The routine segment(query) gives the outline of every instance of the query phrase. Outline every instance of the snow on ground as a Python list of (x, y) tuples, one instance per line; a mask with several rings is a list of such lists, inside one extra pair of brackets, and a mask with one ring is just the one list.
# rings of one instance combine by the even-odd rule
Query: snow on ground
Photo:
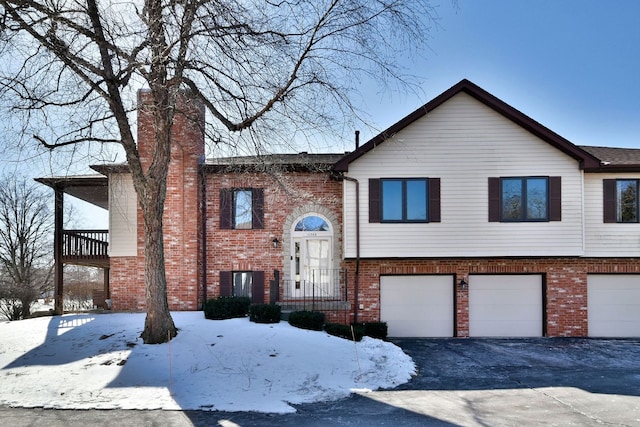
[(145, 345), (139, 337), (144, 324), (144, 314), (117, 313), (105, 314), (74, 314), (0, 323), (0, 405), (70, 409), (146, 409), (252, 411), (281, 413), (294, 412), (293, 404), (340, 399), (346, 397), (354, 390), (388, 388), (407, 382), (415, 371), (415, 364), (400, 348), (390, 343), (365, 337), (359, 344), (320, 332), (298, 329), (283, 321), (278, 324), (254, 324), (246, 318), (217, 321), (204, 319), (203, 312), (173, 312), (173, 317), (180, 334), (168, 344)]

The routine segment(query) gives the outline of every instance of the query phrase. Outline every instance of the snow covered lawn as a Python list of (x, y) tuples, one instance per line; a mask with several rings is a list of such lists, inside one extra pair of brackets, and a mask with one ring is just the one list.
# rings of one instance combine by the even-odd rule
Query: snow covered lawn
[(358, 344), (320, 332), (297, 329), (284, 322), (277, 324), (254, 324), (246, 318), (217, 321), (204, 319), (203, 312), (173, 312), (173, 317), (180, 334), (168, 344), (146, 346), (139, 337), (144, 324), (144, 314), (74, 314), (0, 323), (0, 404), (18, 407), (38, 407), (68, 409), (143, 409), (253, 411), (283, 413), (296, 411), (290, 404), (332, 400), (347, 397), (353, 390), (387, 388), (407, 382), (415, 370), (414, 362), (395, 345), (366, 337)]

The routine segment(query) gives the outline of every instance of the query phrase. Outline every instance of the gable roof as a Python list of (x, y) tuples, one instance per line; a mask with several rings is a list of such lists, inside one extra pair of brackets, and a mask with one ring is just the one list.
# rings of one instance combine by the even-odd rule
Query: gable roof
[(349, 164), (392, 137), (397, 133), (417, 120), (423, 117), (459, 93), (465, 93), (482, 103), (526, 130), (568, 155), (579, 161), (581, 169), (596, 168), (600, 166), (600, 160), (590, 153), (573, 144), (564, 138), (522, 113), (468, 80), (464, 79), (385, 130), (354, 151), (346, 155), (333, 165), (336, 172), (344, 172), (348, 171)]

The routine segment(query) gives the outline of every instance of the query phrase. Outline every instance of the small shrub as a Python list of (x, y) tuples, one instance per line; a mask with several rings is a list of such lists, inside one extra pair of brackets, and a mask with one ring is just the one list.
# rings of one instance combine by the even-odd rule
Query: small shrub
[(364, 322), (361, 324), (365, 335), (374, 338), (381, 339), (383, 340), (387, 338), (388, 331), (388, 327), (386, 322)]
[(325, 314), (321, 312), (309, 311), (293, 311), (289, 316), (289, 322), (292, 326), (300, 328), (318, 331), (322, 331), (325, 320)]
[(219, 320), (243, 317), (247, 316), (250, 304), (250, 298), (246, 297), (219, 297), (215, 299), (209, 299), (204, 306), (204, 310), (205, 318), (215, 320)]
[(281, 316), (281, 306), (274, 304), (255, 304), (250, 306), (249, 313), (250, 321), (257, 323), (279, 323)]
[(350, 340), (361, 341), (364, 335), (364, 328), (359, 325), (353, 325), (353, 335), (351, 330), (351, 326), (342, 324), (334, 323), (326, 323), (325, 326), (325, 330), (328, 334)]

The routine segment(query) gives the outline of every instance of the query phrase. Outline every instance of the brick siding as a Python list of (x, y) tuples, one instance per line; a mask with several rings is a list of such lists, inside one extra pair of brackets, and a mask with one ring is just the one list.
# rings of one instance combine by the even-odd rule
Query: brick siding
[[(273, 271), (277, 270), (282, 273), (285, 269), (285, 264), (290, 262), (288, 232), (287, 228), (296, 212), (301, 212), (322, 210), (331, 213), (336, 219), (341, 220), (342, 184), (333, 180), (326, 174), (303, 172), (290, 172), (285, 175), (265, 173), (230, 173), (206, 173), (206, 219), (207, 273), (206, 280), (207, 298), (213, 298), (220, 295), (220, 271), (265, 271), (265, 291), (264, 300), (268, 303), (270, 292), (269, 281), (273, 279)], [(264, 229), (220, 229), (220, 190), (233, 188), (262, 188), (264, 192)], [(334, 233), (334, 238), (340, 247), (341, 237), (339, 224), (332, 224), (339, 231)], [(273, 238), (279, 239), (278, 247), (273, 246)], [(335, 259), (341, 259), (340, 254), (333, 254)]]
[[(559, 258), (545, 259), (533, 259), (430, 259), (400, 260), (360, 260), (359, 294), (358, 303), (364, 305), (363, 309), (358, 310), (358, 321), (375, 321), (380, 319), (380, 275), (448, 274), (455, 275), (457, 284), (463, 278), (469, 282), (469, 275), (478, 274), (542, 274), (545, 287), (546, 336), (575, 337), (588, 335), (587, 290), (587, 274), (619, 274), (640, 273), (640, 259)], [(468, 289), (464, 290), (456, 285), (456, 336), (469, 337), (469, 312)], [(355, 293), (355, 260), (347, 260), (345, 264), (350, 272), (350, 294)]]

